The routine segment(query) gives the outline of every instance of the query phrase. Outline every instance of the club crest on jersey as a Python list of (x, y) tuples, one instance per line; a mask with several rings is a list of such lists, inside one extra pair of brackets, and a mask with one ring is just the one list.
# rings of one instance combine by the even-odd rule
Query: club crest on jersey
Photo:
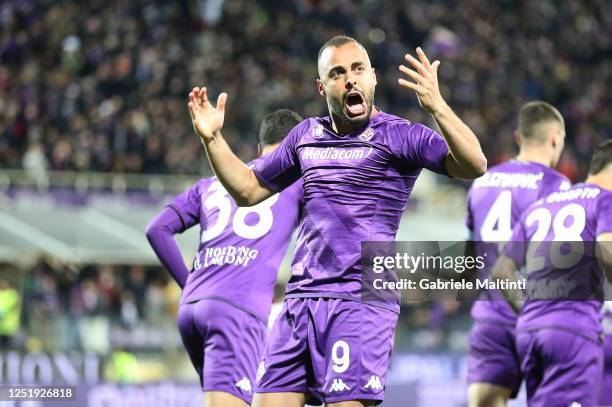
[(318, 124), (313, 130), (311, 134), (314, 140), (315, 139), (319, 139), (324, 137), (324, 129), (322, 124)]
[(367, 129), (358, 136), (358, 139), (362, 141), (368, 141), (374, 136), (374, 132), (372, 128), (370, 127), (367, 128)]

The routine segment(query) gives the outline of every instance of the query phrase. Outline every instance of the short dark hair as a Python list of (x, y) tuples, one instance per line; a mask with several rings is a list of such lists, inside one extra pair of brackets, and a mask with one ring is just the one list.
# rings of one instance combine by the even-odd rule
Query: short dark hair
[(258, 137), (258, 142), (263, 146), (275, 144), (283, 140), (292, 129), (303, 120), (299, 114), (289, 109), (279, 109), (265, 116), (261, 124)]
[(361, 47), (365, 50), (365, 48), (360, 42), (353, 38), (343, 35), (339, 35), (332, 38), (323, 44), (320, 49), (318, 54), (317, 61), (320, 59), (322, 54), (326, 48), (331, 47), (340, 47), (346, 44), (351, 43), (355, 43)]
[(555, 107), (548, 103), (543, 101), (531, 101), (522, 106), (519, 113), (518, 122), (518, 129), (521, 136), (527, 139), (532, 139), (537, 140), (540, 135), (535, 132), (536, 126), (542, 123), (553, 121), (563, 124), (564, 122), (563, 117)]
[(612, 140), (608, 140), (601, 143), (595, 148), (593, 153), (589, 171), (589, 175), (595, 175), (605, 169), (608, 165), (612, 164)]

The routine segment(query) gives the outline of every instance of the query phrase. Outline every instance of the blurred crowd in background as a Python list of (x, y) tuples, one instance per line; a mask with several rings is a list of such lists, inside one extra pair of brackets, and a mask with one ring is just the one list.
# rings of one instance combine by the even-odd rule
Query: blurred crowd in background
[[(526, 1), (443, 0), (285, 1), (218, 0), (148, 1), (3, 0), (0, 4), (0, 168), (23, 168), (40, 177), (53, 170), (199, 175), (208, 171), (208, 165), (192, 128), (186, 106), (186, 95), (193, 86), (207, 84), (214, 99), (221, 90), (230, 93), (224, 134), (240, 157), (247, 160), (256, 156), (256, 136), (262, 116), (278, 107), (292, 108), (305, 117), (327, 114), (324, 99), (315, 91), (316, 57), (320, 45), (336, 34), (352, 35), (366, 46), (377, 73), (376, 104), (386, 111), (433, 126), (412, 93), (397, 86), (398, 67), (403, 61), (403, 54), (421, 45), (432, 60), (441, 59), (439, 80), (448, 103), (467, 121), (481, 141), (491, 165), (510, 157), (515, 151), (513, 136), (518, 108), (528, 100), (543, 99), (558, 107), (566, 119), (567, 144), (559, 169), (576, 182), (585, 175), (593, 145), (612, 136), (612, 26), (612, 10), (608, 0)], [(80, 349), (103, 353), (113, 349), (181, 349), (175, 321), (179, 290), (161, 267), (121, 266), (88, 266), (78, 269), (41, 260), (33, 270), (17, 273), (12, 268), (0, 284), (0, 344), (33, 350)], [(466, 350), (470, 303), (442, 302), (404, 305), (396, 336), (396, 348)]]
[[(80, 350), (105, 354), (117, 349), (142, 352), (180, 349), (182, 345), (175, 324), (180, 291), (178, 286), (161, 267), (94, 265), (77, 268), (42, 259), (31, 270), (19, 272), (8, 270), (0, 273), (0, 344), (0, 349), (26, 349), (30, 351)], [(467, 331), (469, 327), (469, 302), (436, 302), (404, 304), (396, 335), (396, 349), (465, 350), (467, 345)], [(277, 287), (277, 292), (283, 293), (282, 287)], [(282, 301), (282, 294), (275, 300)]]
[(420, 108), (414, 95), (396, 84), (403, 54), (421, 45), (431, 58), (442, 60), (439, 76), (443, 92), (450, 104), (479, 136), (491, 165), (514, 154), (513, 135), (517, 110), (527, 99), (544, 99), (558, 107), (566, 119), (568, 143), (559, 169), (575, 181), (585, 174), (593, 144), (612, 136), (611, 88), (612, 76), (612, 10), (608, 0), (526, 1), (443, 0), (285, 1), (218, 0), (148, 1), (138, 0), (94, 1), (6, 0), (0, 4), (0, 168), (25, 168), (40, 175), (49, 170), (199, 174), (208, 169), (197, 138), (193, 133), (186, 107), (186, 93), (195, 85), (207, 84), (214, 98), (222, 90), (230, 94), (224, 133), (243, 160), (256, 156), (255, 137), (262, 116), (279, 106), (295, 109), (305, 117), (326, 114), (325, 102), (315, 89), (316, 55), (321, 44), (337, 33), (353, 36), (366, 46), (377, 72), (376, 104), (391, 113), (433, 125)]
[(21, 319), (17, 313), (18, 324), (13, 324), (6, 335), (11, 337), (7, 347), (46, 351), (78, 349), (104, 354), (114, 348), (127, 348), (145, 350), (173, 347), (180, 344), (174, 324), (180, 293), (179, 286), (170, 281), (169, 275), (160, 267), (92, 265), (79, 268), (41, 259), (31, 270), (19, 272), (4, 272), (0, 280), (0, 329), (10, 316), (9, 312), (2, 312), (3, 298), (10, 292), (21, 299), (16, 302), (21, 311)]

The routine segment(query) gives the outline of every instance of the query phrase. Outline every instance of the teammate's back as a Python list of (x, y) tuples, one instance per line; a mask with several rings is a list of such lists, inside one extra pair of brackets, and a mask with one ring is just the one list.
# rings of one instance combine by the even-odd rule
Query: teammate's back
[[(216, 177), (199, 180), (195, 185), (174, 199), (168, 206), (176, 211), (187, 228), (199, 223), (201, 229), (199, 247), (193, 262), (193, 267), (182, 292), (181, 303), (187, 303), (206, 298), (216, 298), (225, 300), (265, 321), (269, 313), (278, 270), (285, 254), (292, 234), (297, 226), (299, 210), (303, 199), (303, 187), (300, 179), (287, 189), (252, 207), (239, 207), (223, 187)], [(257, 159), (248, 165), (257, 163)]]
[[(527, 280), (526, 298), (517, 321), (516, 347), (526, 384), (528, 404), (532, 406), (567, 405), (593, 406), (597, 404), (602, 376), (604, 354), (601, 337), (600, 309), (603, 301), (604, 278), (612, 279), (612, 159), (612, 140), (596, 147), (587, 180), (564, 191), (554, 192), (527, 208), (514, 228), (511, 240), (505, 247), (493, 270), (495, 280), (516, 280), (515, 271), (519, 269), (524, 272)], [(518, 293), (503, 288), (504, 295), (516, 310), (520, 305), (515, 301)]]
[[(511, 236), (513, 227), (523, 212), (529, 205), (552, 192), (569, 188), (571, 184), (566, 177), (555, 170), (541, 163), (511, 160), (490, 168), (485, 174), (474, 182), (468, 194), (468, 217), (465, 225), (472, 231), (472, 239), (476, 241), (495, 242), (505, 243)], [(480, 320), (491, 320), (513, 325), (517, 317), (506, 304), (496, 290), (484, 291), (481, 300), (474, 304), (472, 311), (472, 318)], [(476, 245), (476, 250), (486, 251), (485, 261), (489, 272), (498, 256), (497, 245)], [(477, 255), (483, 255), (479, 251)]]
[(612, 191), (591, 183), (579, 183), (565, 191), (555, 192), (531, 205), (523, 214), (512, 235), (512, 242), (505, 248), (504, 253), (510, 255), (517, 264), (524, 265), (527, 278), (527, 300), (522, 309), (517, 324), (517, 329), (526, 330), (553, 327), (565, 329), (598, 340), (601, 333), (600, 312), (603, 296), (604, 278), (598, 262), (595, 241), (600, 234), (612, 231)]
[[(568, 179), (550, 167), (555, 167), (563, 148), (565, 133), (563, 117), (553, 106), (540, 100), (526, 103), (520, 110), (515, 138), (521, 149), (516, 159), (491, 167), (483, 176), (475, 180), (468, 193), (466, 225), (469, 240), (491, 242), (492, 244), (475, 244), (476, 255), (485, 257), (484, 279), (488, 277), (499, 254), (499, 248), (511, 237), (513, 228), (525, 208), (550, 192), (568, 188), (570, 184)], [(516, 315), (503, 299), (497, 290), (485, 290), (474, 304), (471, 311), (474, 322), (470, 336), (470, 351), (468, 361), (468, 374), (470, 407), (504, 404), (508, 399), (517, 395), (521, 380), (520, 366), (516, 356), (514, 327), (516, 322)]]

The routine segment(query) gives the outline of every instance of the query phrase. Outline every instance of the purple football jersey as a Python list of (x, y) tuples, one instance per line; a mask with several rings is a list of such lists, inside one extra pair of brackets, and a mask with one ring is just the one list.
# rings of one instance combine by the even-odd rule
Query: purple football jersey
[[(414, 184), (423, 167), (442, 174), (446, 174), (445, 160), (448, 150), (445, 139), (429, 128), (380, 111), (364, 127), (344, 136), (339, 136), (333, 130), (329, 117), (307, 119), (293, 129), (280, 147), (255, 165), (254, 171), (259, 180), (273, 190), (282, 190), (301, 176), (304, 183), (304, 210), (292, 267), (292, 276), (287, 286), (287, 297), (320, 297), (361, 300), (361, 277), (360, 254), (362, 241), (394, 241), (401, 217)], [(387, 307), (399, 311), (399, 302)]]
[(527, 278), (527, 299), (518, 318), (517, 329), (531, 330), (547, 327), (557, 327), (573, 331), (597, 339), (601, 331), (600, 312), (602, 302), (604, 277), (595, 256), (595, 240), (600, 234), (612, 232), (612, 192), (595, 185), (580, 183), (565, 191), (555, 192), (531, 205), (522, 215), (513, 232), (511, 242), (504, 249), (504, 254), (512, 258), (518, 266), (524, 267)]
[[(287, 249), (291, 236), (299, 221), (299, 213), (303, 200), (302, 181), (298, 180), (287, 190), (273, 196), (255, 206), (239, 208), (223, 187), (216, 177), (200, 180), (192, 187), (177, 197), (168, 205), (178, 213), (186, 229), (199, 223), (201, 228), (199, 248), (181, 297), (181, 303), (189, 303), (205, 298), (215, 298), (227, 301), (266, 322), (270, 310), (278, 270)], [(249, 164), (253, 165), (264, 158), (259, 158)]]
[[(468, 194), (466, 226), (470, 233), (470, 240), (493, 242), (505, 242), (511, 237), (513, 228), (522, 213), (529, 205), (555, 191), (568, 189), (571, 184), (567, 178), (553, 169), (539, 163), (511, 160), (489, 169), (484, 175), (473, 182)], [(516, 315), (503, 299), (497, 290), (488, 290), (483, 292), (480, 298), (472, 307), (472, 317), (476, 320), (484, 321), (488, 320), (514, 325), (516, 321)], [(485, 258), (486, 270), (489, 274), (499, 254), (495, 245), (476, 245), (477, 255)]]

